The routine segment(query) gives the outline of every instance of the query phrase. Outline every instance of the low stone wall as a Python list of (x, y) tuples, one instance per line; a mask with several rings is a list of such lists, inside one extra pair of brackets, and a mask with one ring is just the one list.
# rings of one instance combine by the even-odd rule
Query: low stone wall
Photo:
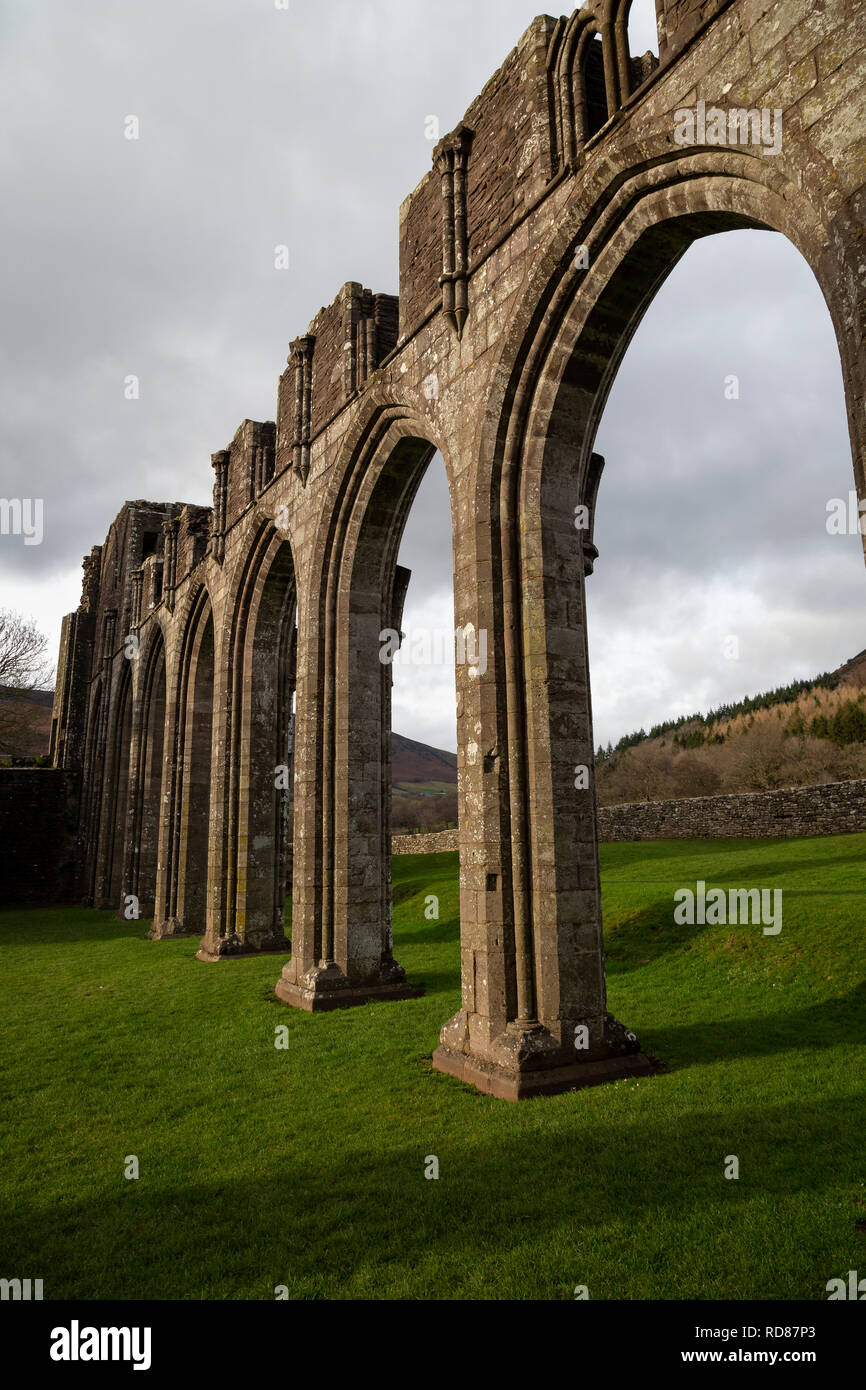
[(396, 835), (392, 837), (392, 854), (417, 854), (459, 850), (459, 830), (453, 829), (440, 832), (421, 834)]
[[(668, 839), (805, 837), (866, 831), (866, 780), (859, 780), (765, 792), (628, 804), (598, 809), (599, 838), (602, 842)], [(459, 848), (457, 830), (431, 834), (394, 836), (392, 842), (393, 854), (428, 853)]]
[(76, 842), (78, 795), (78, 775), (66, 770), (46, 768), (0, 768), (0, 905), (73, 901), (79, 894), (78, 878), (80, 865)]
[(627, 804), (599, 809), (599, 838), (603, 841), (626, 841), (689, 838), (742, 837), (746, 838), (803, 837), (866, 831), (866, 780), (858, 780), (766, 792)]

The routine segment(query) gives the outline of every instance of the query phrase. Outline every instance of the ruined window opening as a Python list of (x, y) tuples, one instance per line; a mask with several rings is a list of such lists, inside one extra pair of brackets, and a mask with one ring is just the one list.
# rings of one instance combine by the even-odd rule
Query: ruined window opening
[(604, 64), (602, 40), (596, 35), (588, 44), (583, 64), (583, 77), (586, 105), (587, 138), (591, 138), (604, 126), (608, 119), (608, 109), (604, 70)]
[(629, 7), (627, 33), (629, 54), (633, 61), (639, 61), (648, 54), (656, 59), (655, 67), (657, 63), (659, 50), (658, 39), (658, 30), (655, 0), (633, 0)]
[(658, 28), (654, 0), (632, 0), (628, 14), (627, 45), (630, 76), (630, 91), (634, 91), (653, 74), (659, 64)]

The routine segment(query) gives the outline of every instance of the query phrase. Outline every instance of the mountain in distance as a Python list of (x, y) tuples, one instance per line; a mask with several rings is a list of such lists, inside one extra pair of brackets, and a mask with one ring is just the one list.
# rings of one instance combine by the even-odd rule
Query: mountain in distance
[(30, 761), (48, 754), (50, 739), (54, 692), (37, 690), (21, 691), (10, 687), (0, 686), (0, 759), (11, 757)]
[(457, 754), (434, 748), (393, 732), (391, 736), (392, 754), (392, 782), (394, 786), (404, 788), (408, 791), (419, 790), (424, 786), (443, 790), (457, 787)]

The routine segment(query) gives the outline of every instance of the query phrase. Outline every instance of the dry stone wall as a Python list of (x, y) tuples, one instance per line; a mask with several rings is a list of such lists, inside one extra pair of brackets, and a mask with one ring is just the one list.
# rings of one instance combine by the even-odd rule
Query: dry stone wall
[[(834, 784), (778, 790), (769, 792), (636, 803), (598, 809), (598, 830), (600, 842), (674, 839), (747, 838), (791, 838), (866, 832), (866, 780), (859, 779)], [(393, 836), (392, 847), (393, 854), (423, 854), (459, 849), (459, 832), (451, 830), (437, 833)]]
[(599, 838), (603, 841), (633, 841), (663, 839), (803, 837), (852, 833), (866, 831), (866, 779), (758, 793), (628, 804), (599, 809)]
[(459, 850), (459, 830), (453, 829), (444, 831), (424, 834), (406, 834), (393, 836), (391, 842), (393, 855), (420, 854)]

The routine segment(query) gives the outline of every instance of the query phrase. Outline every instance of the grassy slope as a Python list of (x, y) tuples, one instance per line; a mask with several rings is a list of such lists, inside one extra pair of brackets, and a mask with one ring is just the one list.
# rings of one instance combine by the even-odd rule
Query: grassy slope
[(394, 782), (394, 790), (409, 795), (420, 795), (455, 794), (455, 785), (441, 781), (428, 781), (426, 782)]
[[(423, 999), (312, 1017), (273, 1001), (279, 961), (271, 958), (202, 966), (190, 941), (148, 943), (141, 923), (119, 924), (110, 914), (64, 909), (0, 914), (3, 1067), (0, 1082), (0, 1274), (44, 1279), (46, 1297), (272, 1298), (275, 1284), (286, 1284), (292, 1297), (571, 1298), (575, 1284), (587, 1284), (592, 1298), (825, 1297), (826, 1280), (866, 1262), (866, 1170), (862, 1146), (866, 1065), (862, 868), (866, 835), (803, 841), (610, 845), (602, 847), (610, 1006), (670, 1068), (664, 1075), (514, 1106), (480, 1097), (422, 1064), (459, 999), (456, 854), (395, 859), (395, 931), (398, 957), (428, 992)], [(780, 937), (763, 937), (759, 928), (674, 928), (671, 893), (701, 877), (716, 885), (783, 887), (784, 927)], [(441, 921), (424, 920), (428, 893), (439, 894)], [(740, 1181), (722, 1178), (729, 1153), (740, 1156)], [(140, 1180), (122, 1178), (127, 1154), (140, 1157)], [(427, 1154), (440, 1158), (440, 1181), (423, 1179)], [(278, 1023), (289, 1028), (288, 1051), (273, 1047)]]

